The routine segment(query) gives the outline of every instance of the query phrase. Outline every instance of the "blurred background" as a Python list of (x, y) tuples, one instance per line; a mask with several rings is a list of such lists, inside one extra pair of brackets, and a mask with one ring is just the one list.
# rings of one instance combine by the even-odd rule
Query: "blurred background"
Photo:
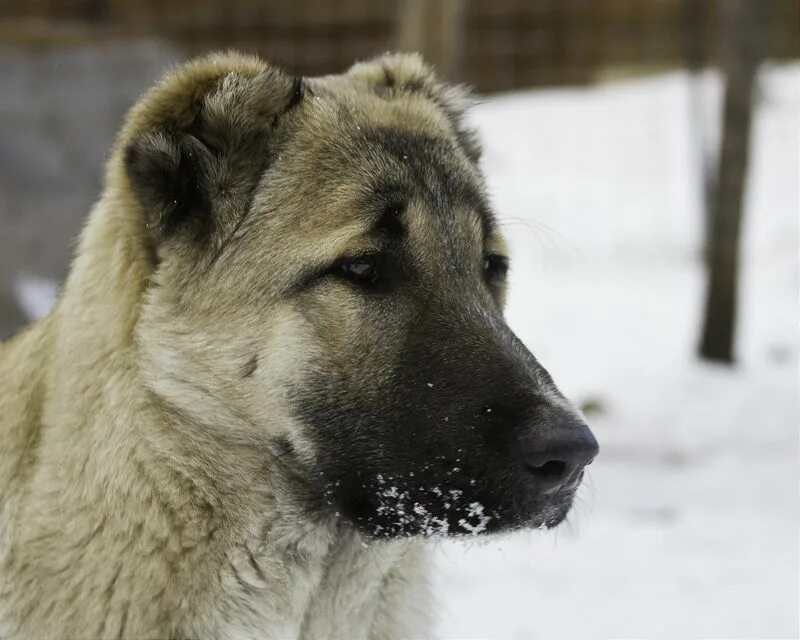
[(602, 449), (568, 523), (551, 533), (537, 532), (470, 544), (438, 543), (435, 557), (441, 616), (439, 638), (581, 638), (657, 637), (798, 638), (798, 266), (798, 136), (800, 132), (800, 25), (796, 0), (52, 0), (2, 0), (0, 15), (0, 340), (48, 311), (66, 272), (82, 221), (101, 188), (102, 163), (127, 108), (171, 65), (208, 50), (231, 47), (257, 53), (300, 74), (340, 72), (355, 61), (392, 49), (421, 51), (446, 79), (474, 86), (478, 100), (471, 117), (485, 145), (483, 164), (497, 213), (512, 244), (512, 266), (508, 321), (591, 420)]

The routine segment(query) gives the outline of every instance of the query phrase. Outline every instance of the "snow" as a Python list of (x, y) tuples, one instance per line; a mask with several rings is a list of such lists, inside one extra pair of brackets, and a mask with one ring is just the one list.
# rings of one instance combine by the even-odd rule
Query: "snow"
[[(485, 165), (495, 206), (511, 244), (512, 262), (508, 322), (555, 377), (563, 391), (584, 406), (602, 448), (567, 522), (552, 532), (537, 531), (470, 543), (446, 541), (437, 545), (435, 588), (442, 609), (438, 638), (798, 638), (798, 314), (798, 133), (800, 129), (800, 65), (766, 68), (760, 78), (753, 152), (746, 195), (745, 239), (736, 368), (703, 364), (695, 359), (705, 283), (700, 258), (702, 218), (698, 204), (701, 191), (689, 129), (690, 81), (679, 73), (595, 88), (528, 92), (495, 98), (477, 107), (472, 115), (485, 143)], [(720, 81), (709, 73), (698, 87), (706, 100), (705, 139), (718, 140)]]
[(57, 296), (58, 286), (53, 280), (36, 276), (23, 274), (18, 277), (14, 283), (14, 291), (21, 309), (30, 320), (38, 320), (48, 314)]
[[(798, 134), (800, 122), (800, 65), (767, 68), (762, 75), (746, 201), (745, 240), (736, 368), (700, 364), (695, 357), (704, 284), (700, 258), (701, 219), (696, 154), (690, 136), (690, 81), (683, 73), (585, 89), (526, 92), (493, 98), (472, 113), (485, 143), (485, 166), (493, 199), (513, 251), (508, 322), (550, 371), (564, 392), (584, 406), (602, 448), (567, 522), (553, 531), (435, 542), (435, 585), (441, 617), (437, 635), (442, 638), (798, 638), (798, 315)], [(709, 73), (698, 86), (706, 101), (703, 126), (705, 140), (718, 139), (720, 82)], [(18, 283), (19, 298), (32, 317), (39, 317), (50, 304), (56, 288), (29, 278)], [(485, 525), (482, 505), (469, 504), (477, 528)]]
[[(391, 534), (401, 536), (422, 534), (429, 537), (437, 537), (450, 534), (475, 536), (485, 531), (492, 517), (484, 512), (484, 505), (474, 501), (467, 504), (461, 499), (465, 492), (459, 489), (450, 489), (442, 490), (439, 486), (428, 487), (421, 485), (414, 486), (410, 479), (415, 476), (414, 471), (400, 476), (385, 476), (379, 473), (376, 477), (378, 487), (375, 495), (378, 501), (376, 511), (378, 516), (386, 516), (392, 519)], [(422, 499), (425, 503), (415, 502), (411, 504), (412, 496), (408, 490), (402, 490), (396, 485), (386, 482), (398, 481), (405, 486), (409, 486), (418, 498)], [(387, 532), (387, 528), (380, 524), (374, 524), (373, 532), (377, 537)], [(457, 522), (459, 528), (451, 529), (447, 518), (452, 516), (460, 517)], [(448, 474), (460, 471), (459, 467), (454, 467)], [(431, 465), (424, 465), (426, 470)]]

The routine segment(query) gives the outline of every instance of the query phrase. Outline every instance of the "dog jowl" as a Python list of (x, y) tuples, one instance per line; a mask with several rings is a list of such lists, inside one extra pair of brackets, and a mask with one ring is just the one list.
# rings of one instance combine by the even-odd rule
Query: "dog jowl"
[[(310, 510), (338, 515), (368, 536), (459, 535), (559, 524), (567, 514), (585, 468), (597, 454), (597, 443), (576, 409), (561, 395), (548, 374), (503, 321), (503, 309), (509, 257), (485, 191), (475, 136), (463, 125), (460, 97), (410, 58), (357, 67), (343, 76), (298, 80), (277, 72), (263, 78), (232, 80), (212, 93), (189, 126), (174, 122), (147, 131), (129, 146), (126, 157), (133, 190), (151, 213), (156, 283), (142, 312), (140, 337), (152, 390), (201, 424), (225, 425), (226, 437), (259, 442), (293, 458), (293, 486)], [(186, 392), (188, 385), (221, 394), (217, 404)], [(172, 357), (164, 356), (157, 336), (171, 335)]]

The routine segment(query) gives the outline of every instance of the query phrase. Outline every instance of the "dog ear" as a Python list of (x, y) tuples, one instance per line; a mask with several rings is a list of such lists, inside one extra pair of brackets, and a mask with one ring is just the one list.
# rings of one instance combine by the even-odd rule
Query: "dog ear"
[(474, 101), (469, 89), (462, 85), (454, 85), (440, 82), (431, 66), (417, 53), (388, 53), (369, 61), (357, 63), (350, 68), (348, 75), (355, 81), (365, 84), (369, 90), (376, 94), (388, 97), (403, 94), (419, 94), (435, 103), (444, 113), (451, 124), (458, 143), (472, 162), (478, 164), (482, 150), (475, 131), (466, 122), (466, 113)]
[(225, 69), (225, 57), (193, 63), (166, 80), (143, 99), (129, 118), (138, 130), (124, 146), (124, 167), (131, 189), (143, 210), (145, 226), (156, 243), (179, 234), (189, 234), (193, 239), (212, 244), (245, 212), (251, 193), (270, 159), (270, 141), (279, 118), (303, 99), (303, 82), (299, 79), (248, 58), (249, 66), (232, 64), (233, 69)]
[(132, 188), (144, 211), (146, 226), (157, 239), (171, 235), (181, 227), (192, 225), (200, 236), (208, 233), (211, 222), (211, 210), (209, 180), (210, 166), (213, 161), (210, 151), (195, 137), (177, 130), (174, 126), (167, 125), (143, 132), (125, 148), (125, 163)]

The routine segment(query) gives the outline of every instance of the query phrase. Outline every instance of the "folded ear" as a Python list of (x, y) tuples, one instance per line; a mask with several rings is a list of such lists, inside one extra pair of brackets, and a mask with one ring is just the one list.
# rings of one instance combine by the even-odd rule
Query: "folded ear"
[(133, 140), (125, 149), (125, 162), (131, 185), (144, 210), (146, 226), (157, 236), (169, 235), (184, 225), (193, 224), (199, 233), (207, 233), (211, 220), (211, 210), (209, 180), (213, 159), (209, 150), (194, 136), (181, 132), (170, 125), (146, 131)]
[(478, 163), (482, 150), (475, 131), (465, 123), (466, 113), (473, 102), (469, 89), (462, 85), (454, 85), (440, 82), (431, 66), (417, 53), (388, 53), (373, 59), (353, 65), (347, 73), (355, 81), (365, 84), (369, 90), (379, 95), (390, 97), (401, 94), (420, 94), (435, 103), (444, 113), (450, 122), (458, 142), (472, 162)]
[(129, 117), (127, 140), (124, 147), (124, 166), (133, 194), (141, 206), (145, 224), (156, 243), (181, 234), (212, 245), (218, 242), (245, 212), (251, 193), (271, 156), (271, 142), (278, 119), (302, 99), (302, 81), (254, 59), (235, 56), (218, 56), (191, 63), (169, 77), (141, 100)]

